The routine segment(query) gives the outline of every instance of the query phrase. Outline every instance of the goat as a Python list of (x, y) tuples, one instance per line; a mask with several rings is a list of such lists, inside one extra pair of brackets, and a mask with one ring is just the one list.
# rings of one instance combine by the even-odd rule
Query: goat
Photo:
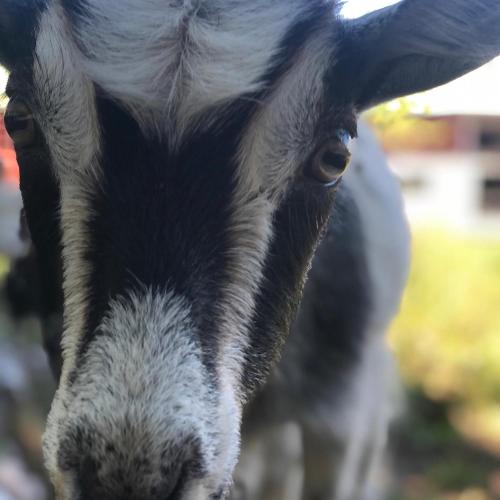
[(45, 461), (59, 500), (220, 499), (227, 497), (238, 457), (242, 415), (247, 402), (265, 381), (287, 338), (313, 254), (328, 222), (335, 195), (348, 161), (348, 137), (356, 136), (356, 117), (360, 111), (385, 100), (441, 84), (485, 63), (500, 52), (500, 6), (496, 0), (407, 0), (352, 22), (339, 18), (337, 2), (324, 0), (86, 0), (4, 0), (0, 5), (0, 62), (11, 71), (6, 93), (10, 98), (4, 121), (16, 147), (26, 219), (41, 268), (58, 269), (63, 318), (61, 375), (44, 436)]
[[(388, 167), (384, 156), (368, 126), (360, 126), (353, 147), (351, 165), (338, 192), (326, 234), (316, 251), (295, 322), (279, 363), (270, 378), (246, 410), (243, 431), (243, 463), (252, 458), (261, 462), (264, 471), (276, 471), (275, 476), (261, 479), (263, 491), (252, 494), (254, 499), (287, 500), (286, 443), (279, 443), (279, 428), (290, 421), (298, 421), (303, 428), (304, 445), (309, 451), (308, 463), (323, 464), (327, 472), (318, 485), (318, 475), (308, 466), (308, 472), (314, 474), (313, 481), (306, 477), (307, 498), (328, 498), (357, 499), (380, 498), (381, 487), (376, 480), (379, 476), (388, 426), (397, 409), (394, 399), (398, 387), (392, 357), (384, 342), (384, 333), (397, 310), (408, 272), (410, 237), (398, 184)], [(61, 321), (53, 321), (59, 314), (49, 306), (60, 302), (40, 287), (40, 275), (33, 249), (29, 255), (15, 261), (7, 280), (7, 295), (15, 316), (36, 315), (42, 320), (47, 350), (56, 379), (60, 375), (61, 357), (58, 348), (62, 332)], [(246, 483), (245, 491), (260, 488), (254, 477), (241, 464), (237, 475)], [(271, 442), (274, 449), (252, 456), (251, 451), (259, 440)], [(267, 462), (267, 456), (281, 456), (277, 466)], [(322, 451), (326, 456), (315, 456)], [(333, 474), (338, 467), (338, 478)]]

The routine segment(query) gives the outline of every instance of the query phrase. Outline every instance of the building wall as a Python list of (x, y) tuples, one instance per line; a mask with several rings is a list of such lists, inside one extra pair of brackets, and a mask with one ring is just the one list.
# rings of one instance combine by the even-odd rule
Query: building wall
[(451, 152), (435, 153), (415, 152), (413, 153), (393, 153), (389, 155), (389, 162), (401, 181), (409, 218), (413, 224), (446, 226), (452, 229), (470, 232), (477, 232), (500, 237), (500, 152)]

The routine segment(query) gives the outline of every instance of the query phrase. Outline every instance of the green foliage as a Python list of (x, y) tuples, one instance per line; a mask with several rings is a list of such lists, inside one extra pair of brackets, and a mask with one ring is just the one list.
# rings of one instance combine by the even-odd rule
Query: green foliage
[(10, 262), (8, 258), (2, 255), (0, 255), (0, 279), (1, 279), (6, 275), (10, 268)]
[(500, 403), (500, 243), (461, 236), (437, 230), (417, 231), (414, 235), (412, 270), (401, 313), (394, 324), (391, 338), (399, 359), (404, 378), (412, 385), (421, 387), (429, 397), (451, 403), (478, 406)]
[(487, 483), (488, 478), (486, 472), (482, 467), (460, 457), (448, 457), (448, 460), (435, 463), (430, 465), (427, 477), (431, 482), (444, 490), (464, 490), (472, 485), (484, 487)]

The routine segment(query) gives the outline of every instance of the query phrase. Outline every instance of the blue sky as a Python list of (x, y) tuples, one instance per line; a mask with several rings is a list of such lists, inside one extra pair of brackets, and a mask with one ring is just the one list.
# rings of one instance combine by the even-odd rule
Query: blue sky
[(369, 12), (398, 2), (400, 0), (347, 0), (343, 12), (346, 17), (358, 17)]

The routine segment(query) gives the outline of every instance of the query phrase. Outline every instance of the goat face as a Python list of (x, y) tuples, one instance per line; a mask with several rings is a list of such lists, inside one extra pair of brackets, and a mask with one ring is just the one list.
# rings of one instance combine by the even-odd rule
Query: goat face
[(498, 52), (500, 9), (497, 0), (417, 0), (409, 0), (352, 24), (338, 20), (333, 3), (321, 0), (184, 0), (167, 2), (163, 0), (4, 0), (0, 7), (0, 59), (11, 71), (6, 124), (16, 144), (27, 220), (42, 268), (59, 269), (60, 310), (64, 310), (61, 375), (44, 440), (46, 460), (59, 499), (213, 499), (225, 497), (237, 457), (241, 410), (246, 399), (264, 378), (282, 343), (298, 303), (305, 273), (330, 211), (336, 185), (347, 162), (346, 136), (355, 134), (355, 115), (363, 108), (389, 98), (442, 83), (487, 61)]

